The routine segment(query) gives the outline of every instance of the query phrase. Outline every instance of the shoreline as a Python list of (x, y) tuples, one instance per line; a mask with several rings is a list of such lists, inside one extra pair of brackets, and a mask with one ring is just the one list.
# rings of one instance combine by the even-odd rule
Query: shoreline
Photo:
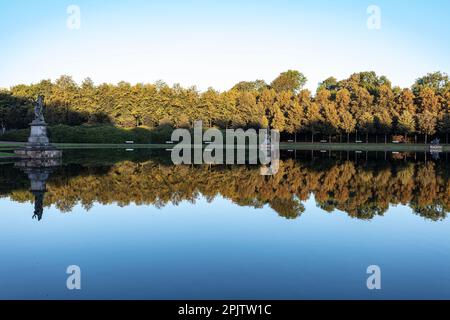
[[(312, 143), (279, 142), (280, 150), (302, 150), (307, 151), (316, 150), (339, 151), (376, 151), (399, 152), (430, 152), (430, 144), (398, 144), (390, 143), (386, 144), (382, 143)], [(65, 149), (171, 149), (176, 144), (102, 144), (80, 143), (55, 143), (54, 146), (64, 150)], [(11, 151), (15, 148), (23, 147), (26, 143), (16, 142), (0, 142), (0, 157), (8, 156), (10, 155), (3, 151)], [(442, 152), (450, 152), (450, 144), (442, 144)], [(201, 147), (207, 147), (206, 143)], [(241, 148), (242, 146), (236, 146), (237, 148)], [(198, 146), (193, 146), (191, 147), (195, 148)], [(246, 145), (242, 147), (248, 148)]]

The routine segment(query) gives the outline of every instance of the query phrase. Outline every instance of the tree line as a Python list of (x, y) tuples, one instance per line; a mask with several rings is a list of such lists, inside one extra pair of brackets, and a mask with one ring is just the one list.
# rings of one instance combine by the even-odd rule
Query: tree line
[(357, 140), (379, 142), (388, 142), (388, 135), (397, 135), (406, 139), (422, 135), (427, 143), (430, 135), (439, 135), (447, 140), (450, 132), (450, 82), (447, 74), (439, 72), (431, 73), (418, 79), (409, 89), (395, 86), (384, 76), (379, 76), (374, 72), (363, 72), (352, 74), (348, 79), (340, 80), (331, 77), (320, 83), (314, 94), (303, 87), (307, 80), (303, 74), (293, 69), (282, 73), (269, 84), (261, 80), (240, 82), (228, 91), (220, 92), (210, 88), (200, 93), (195, 87), (185, 88), (177, 84), (170, 86), (161, 81), (151, 84), (130, 84), (125, 82), (95, 85), (89, 77), (79, 85), (69, 76), (62, 76), (54, 82), (46, 80), (30, 85), (16, 85), (7, 90), (0, 91), (0, 121), (2, 132), (12, 129), (26, 128), (33, 117), (33, 100), (40, 94), (45, 96), (47, 122), (51, 125), (63, 124), (71, 126), (107, 124), (122, 128), (191, 128), (194, 121), (201, 120), (205, 127), (230, 128), (272, 128), (280, 130), (287, 138), (297, 140), (299, 134), (306, 140), (313, 142), (322, 139), (339, 142), (348, 142)]

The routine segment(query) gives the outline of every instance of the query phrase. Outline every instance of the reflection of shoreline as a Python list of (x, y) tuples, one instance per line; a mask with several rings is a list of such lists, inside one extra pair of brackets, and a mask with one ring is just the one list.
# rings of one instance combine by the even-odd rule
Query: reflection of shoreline
[[(164, 206), (170, 203), (177, 204), (184, 200), (195, 201), (200, 194), (210, 199), (220, 195), (242, 206), (260, 207), (268, 205), (282, 216), (288, 218), (296, 218), (304, 211), (301, 203), (313, 195), (321, 208), (330, 212), (337, 210), (343, 211), (353, 217), (361, 219), (370, 219), (387, 211), (390, 205), (404, 204), (410, 206), (417, 214), (433, 220), (444, 219), (450, 207), (449, 168), (443, 160), (439, 161), (420, 159), (417, 155), (411, 154), (403, 158), (398, 158), (399, 154), (390, 155), (390, 161), (383, 161), (383, 154), (366, 154), (350, 153), (349, 157), (353, 161), (347, 161), (347, 153), (330, 153), (313, 152), (299, 152), (296, 159), (280, 160), (280, 171), (275, 176), (265, 177), (260, 175), (259, 166), (216, 166), (212, 165), (180, 166), (168, 165), (164, 160), (124, 161), (112, 165), (102, 166), (100, 161), (89, 166), (75, 165), (66, 165), (55, 170), (48, 182), (44, 206), (54, 205), (63, 212), (69, 212), (76, 204), (80, 203), (87, 209), (96, 203), (107, 204), (116, 203), (122, 206), (130, 204)], [(28, 181), (24, 181), (22, 187), (16, 185), (9, 190), (2, 189), (16, 201), (32, 201), (34, 197), (28, 190)], [(17, 173), (5, 171), (5, 177), (18, 177)], [(95, 163), (95, 159), (89, 159), (91, 163)], [(10, 167), (10, 171), (18, 170)]]

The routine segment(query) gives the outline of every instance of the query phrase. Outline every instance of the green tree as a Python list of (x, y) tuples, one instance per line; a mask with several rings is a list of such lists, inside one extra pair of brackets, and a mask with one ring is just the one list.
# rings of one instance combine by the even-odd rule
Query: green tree
[(336, 95), (336, 92), (338, 88), (338, 83), (337, 79), (333, 77), (330, 77), (320, 83), (318, 88), (317, 91), (318, 92), (323, 89), (325, 89), (329, 91), (333, 97)]
[(255, 91), (260, 92), (264, 89), (268, 88), (268, 84), (265, 81), (261, 80), (257, 80), (255, 81), (244, 81), (240, 82), (233, 87), (232, 90), (241, 91)]
[(299, 92), (307, 82), (307, 78), (300, 72), (295, 70), (289, 70), (282, 73), (274, 80), (272, 82), (270, 86), (277, 92), (288, 91), (295, 93)]
[(426, 88), (432, 89), (431, 90), (436, 93), (440, 93), (444, 90), (449, 87), (449, 78), (446, 73), (439, 72), (429, 73), (421, 78), (417, 79), (412, 88), (412, 90), (417, 97), (423, 89)]

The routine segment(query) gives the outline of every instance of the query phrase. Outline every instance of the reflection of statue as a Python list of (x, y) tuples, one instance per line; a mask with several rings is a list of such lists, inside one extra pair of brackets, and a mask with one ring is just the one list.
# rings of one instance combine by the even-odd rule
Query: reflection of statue
[(44, 122), (44, 97), (41, 95), (39, 95), (34, 108), (35, 118), (35, 120), (33, 121), (40, 122)]
[(61, 164), (61, 159), (36, 159), (22, 160), (15, 163), (15, 167), (20, 168), (26, 173), (30, 182), (30, 190), (34, 197), (35, 198), (33, 219), (41, 220), (43, 215), (44, 209), (44, 199), (46, 191), (46, 183), (50, 175), (56, 167)]
[(35, 219), (36, 218), (39, 222), (42, 218), (43, 212), (43, 200), (45, 191), (34, 191), (35, 198), (34, 211), (33, 219)]

